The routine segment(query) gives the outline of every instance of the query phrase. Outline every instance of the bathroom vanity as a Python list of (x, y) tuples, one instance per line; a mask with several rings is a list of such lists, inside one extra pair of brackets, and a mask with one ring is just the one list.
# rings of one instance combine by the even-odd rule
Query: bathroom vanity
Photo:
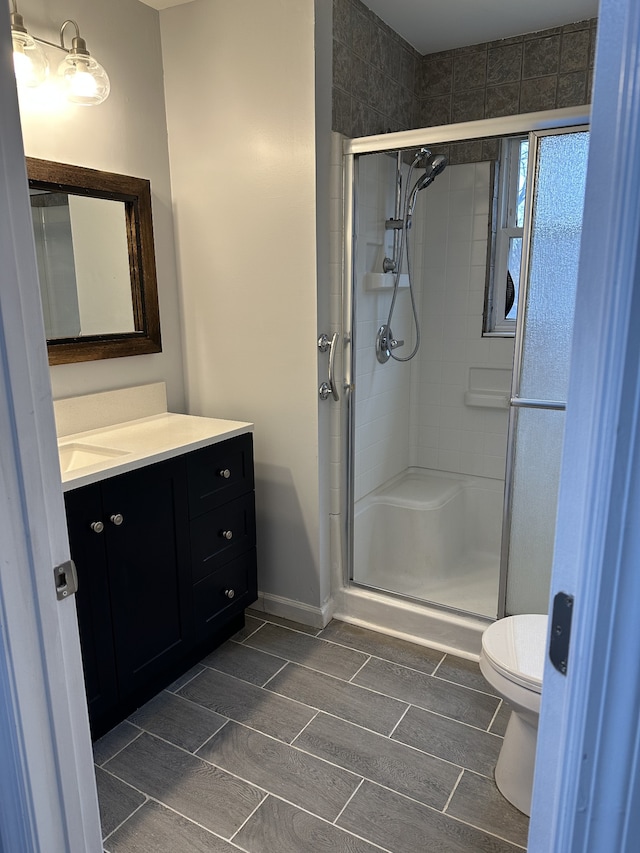
[(251, 424), (160, 412), (149, 416), (60, 437), (59, 448), (71, 553), (78, 574), (77, 610), (90, 721), (94, 738), (105, 732), (244, 625), (244, 609), (257, 598), (253, 454)]

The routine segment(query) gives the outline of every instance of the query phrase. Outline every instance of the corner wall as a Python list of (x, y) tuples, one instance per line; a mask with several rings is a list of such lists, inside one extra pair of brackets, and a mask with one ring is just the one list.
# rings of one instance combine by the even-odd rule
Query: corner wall
[[(184, 411), (184, 391), (179, 303), (178, 299), (159, 19), (157, 12), (135, 0), (111, 0), (107, 3), (88, 3), (81, 0), (20, 0), (19, 7), (27, 28), (38, 36), (57, 43), (60, 24), (68, 18), (76, 19), (90, 51), (107, 69), (111, 82), (111, 95), (102, 105), (89, 108), (71, 105), (53, 109), (50, 102), (37, 106), (21, 102), (21, 119), (25, 152), (28, 156), (147, 178), (151, 183), (163, 353), (54, 366), (50, 370), (54, 399), (161, 381), (166, 381), (169, 406), (175, 411)], [(54, 72), (63, 55), (58, 49), (46, 48)]]
[(185, 323), (184, 346), (189, 413), (254, 421), (258, 531), (259, 587), (274, 607), (283, 600), (301, 602), (316, 619), (328, 593), (328, 570), (321, 567), (319, 553), (320, 525), (319, 484), (316, 223), (316, 140), (313, 0), (282, 0), (275, 4), (252, 0), (198, 0), (160, 13), (179, 273)]

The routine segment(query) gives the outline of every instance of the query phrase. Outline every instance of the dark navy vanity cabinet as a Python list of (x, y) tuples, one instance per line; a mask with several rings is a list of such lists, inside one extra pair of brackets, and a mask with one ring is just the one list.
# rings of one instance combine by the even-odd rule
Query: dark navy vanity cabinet
[(88, 704), (93, 736), (97, 738), (244, 625), (244, 609), (257, 598), (252, 434), (248, 433), (191, 452), (66, 492), (65, 499), (71, 552), (78, 574), (77, 608)]

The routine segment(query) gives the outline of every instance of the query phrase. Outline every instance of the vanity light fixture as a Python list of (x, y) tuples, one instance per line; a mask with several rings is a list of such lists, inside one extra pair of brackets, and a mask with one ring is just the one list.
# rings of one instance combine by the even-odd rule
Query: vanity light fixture
[(66, 20), (62, 25), (60, 31), (60, 46), (62, 50), (67, 50), (64, 45), (64, 30), (69, 23), (75, 27), (76, 35), (72, 39), (72, 47), (67, 51), (67, 55), (58, 68), (58, 76), (62, 79), (67, 98), (71, 102), (86, 106), (101, 104), (108, 96), (110, 91), (110, 81), (105, 70), (90, 54), (86, 47), (86, 42), (80, 35), (78, 24), (72, 20)]
[[(46, 83), (49, 72), (49, 63), (40, 45), (45, 45), (61, 50), (67, 54), (58, 67), (57, 76), (67, 100), (78, 105), (91, 106), (100, 104), (108, 97), (110, 90), (110, 82), (106, 71), (91, 55), (87, 49), (86, 42), (80, 35), (79, 26), (73, 19), (65, 20), (60, 29), (60, 43), (56, 44), (29, 34), (17, 9), (17, 0), (11, 0), (11, 28), (14, 56), (14, 67), (18, 84), (33, 89)], [(69, 25), (75, 26), (75, 35), (72, 39), (71, 48), (67, 48), (64, 43), (65, 28)]]
[(16, 0), (12, 0), (12, 9), (10, 17), (15, 76), (19, 85), (31, 88), (35, 88), (45, 82), (49, 71), (49, 62), (41, 47), (37, 44), (35, 39), (29, 34), (24, 24), (23, 17), (17, 12)]

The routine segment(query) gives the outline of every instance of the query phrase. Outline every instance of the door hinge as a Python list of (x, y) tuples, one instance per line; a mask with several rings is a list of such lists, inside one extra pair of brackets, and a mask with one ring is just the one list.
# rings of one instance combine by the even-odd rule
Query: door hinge
[(78, 588), (78, 584), (76, 568), (73, 560), (69, 560), (53, 569), (57, 600), (63, 600), (76, 593)]
[(569, 651), (572, 615), (574, 598), (566, 593), (560, 591), (554, 598), (550, 630), (549, 655), (552, 664), (561, 674), (566, 675), (567, 671)]

